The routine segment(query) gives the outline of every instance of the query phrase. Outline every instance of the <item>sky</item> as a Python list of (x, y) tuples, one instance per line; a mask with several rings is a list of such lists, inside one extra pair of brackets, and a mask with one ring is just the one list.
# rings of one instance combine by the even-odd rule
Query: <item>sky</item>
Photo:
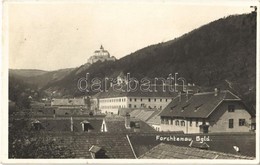
[(176, 3), (172, 1), (163, 0), (165, 1), (125, 1), (121, 2), (117, 1), (91, 1), (79, 2), (67, 1), (56, 3), (41, 3), (44, 1), (36, 1), (33, 3), (26, 2), (20, 3), (12, 3), (8, 4), (7, 16), (9, 47), (9, 68), (16, 69), (30, 69), (53, 70), (76, 67), (86, 63), (88, 58), (93, 55), (94, 51), (99, 49), (101, 44), (110, 54), (118, 59), (147, 46), (171, 40), (210, 22), (230, 15), (248, 13), (252, 11), (249, 4), (227, 4), (219, 3), (215, 4), (211, 3)]

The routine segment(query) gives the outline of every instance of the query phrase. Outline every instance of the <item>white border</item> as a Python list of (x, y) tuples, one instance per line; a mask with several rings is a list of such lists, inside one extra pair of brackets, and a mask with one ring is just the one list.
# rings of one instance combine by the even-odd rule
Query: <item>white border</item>
[[(8, 159), (8, 110), (8, 62), (9, 64), (8, 55), (8, 16), (8, 4), (13, 3), (43, 3), (82, 3), (86, 2), (99, 3), (104, 3), (119, 2), (119, 0), (109, 0), (111, 1), (100, 0), (96, 1), (92, 0), (85, 1), (81, 0), (56, 0), (55, 2), (52, 0), (39, 1), (35, 0), (25, 0), (21, 1), (15, 0), (10, 0), (2, 2), (3, 12), (0, 14), (4, 13), (2, 17), (3, 19), (3, 23), (2, 28), (4, 36), (2, 39), (2, 43), (3, 51), (2, 49), (1, 68), (1, 76), (2, 80), (0, 86), (0, 90), (2, 98), (0, 99), (1, 111), (1, 132), (0, 136), (1, 148), (1, 153), (0, 157), (1, 163), (7, 164), (11, 163), (34, 164), (39, 163), (43, 164), (47, 163), (58, 164), (56, 163), (69, 164), (73, 164), (77, 163), (82, 164), (90, 163), (113, 164), (128, 164), (132, 163), (139, 164), (143, 163), (156, 164), (222, 164), (259, 164), (259, 107), (259, 88), (259, 76), (256, 77), (257, 84), (256, 109), (256, 151), (256, 160), (203, 160), (184, 159), (186, 160), (174, 159), (111, 159), (107, 160), (87, 159), (18, 159), (20, 160), (12, 159)], [(202, 0), (198, 1), (194, 0), (187, 0), (183, 1), (173, 0), (145, 0), (137, 1), (139, 0), (134, 0), (130, 2), (139, 3), (173, 3), (177, 4), (198, 5), (230, 5), (234, 6), (247, 5), (253, 5), (258, 7), (257, 18), (257, 55), (256, 59), (257, 65), (257, 70), (256, 75), (259, 75), (259, 47), (259, 39), (260, 31), (259, 33), (260, 11), (260, 0), (221, 0), (217, 1), (209, 0)], [(128, 3), (130, 1), (123, 0), (124, 3)]]

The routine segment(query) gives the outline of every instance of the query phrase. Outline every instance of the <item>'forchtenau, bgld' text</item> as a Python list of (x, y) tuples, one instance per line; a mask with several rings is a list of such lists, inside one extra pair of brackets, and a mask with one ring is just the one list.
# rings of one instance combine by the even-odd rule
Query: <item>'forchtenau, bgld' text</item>
[(196, 139), (191, 138), (193, 137), (188, 137), (174, 136), (166, 136), (156, 135), (156, 140), (159, 141), (193, 141), (191, 140), (196, 141), (202, 142), (207, 141), (211, 141), (210, 137), (208, 136), (195, 136), (194, 138)]

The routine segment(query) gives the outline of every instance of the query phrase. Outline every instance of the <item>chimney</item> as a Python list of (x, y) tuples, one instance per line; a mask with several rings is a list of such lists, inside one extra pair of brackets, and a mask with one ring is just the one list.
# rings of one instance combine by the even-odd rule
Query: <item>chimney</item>
[(53, 118), (56, 118), (56, 113), (54, 108), (53, 113)]
[(181, 99), (182, 95), (180, 91), (178, 94), (179, 100), (180, 103), (182, 99), (182, 97)]
[(214, 96), (218, 96), (218, 95), (220, 91), (218, 88), (215, 88), (214, 91)]
[(193, 92), (188, 90), (186, 92), (186, 99), (187, 103), (188, 101), (191, 97), (193, 94), (188, 92)]
[(73, 132), (73, 118), (71, 116), (71, 132)]
[(130, 125), (130, 115), (127, 111), (125, 118), (125, 125), (126, 129), (130, 129), (131, 128)]
[(140, 132), (140, 123), (138, 122), (135, 123), (134, 132)]

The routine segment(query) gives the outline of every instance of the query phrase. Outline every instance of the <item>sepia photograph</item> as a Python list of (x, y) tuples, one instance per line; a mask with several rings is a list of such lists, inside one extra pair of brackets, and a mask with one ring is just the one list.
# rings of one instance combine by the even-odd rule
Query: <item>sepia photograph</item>
[(258, 79), (259, 31), (259, 0), (245, 1), (211, 1), (143, 0), (139, 1), (93, 0), (78, 1), (66, 0), (34, 0), (22, 1), (9, 0), (1, 2), (3, 6), (2, 25), (3, 40), (2, 69), (1, 114), (2, 118), (1, 163), (46, 163), (50, 162), (65, 163), (156, 163), (223, 163), (234, 162), (259, 163), (259, 140)]

